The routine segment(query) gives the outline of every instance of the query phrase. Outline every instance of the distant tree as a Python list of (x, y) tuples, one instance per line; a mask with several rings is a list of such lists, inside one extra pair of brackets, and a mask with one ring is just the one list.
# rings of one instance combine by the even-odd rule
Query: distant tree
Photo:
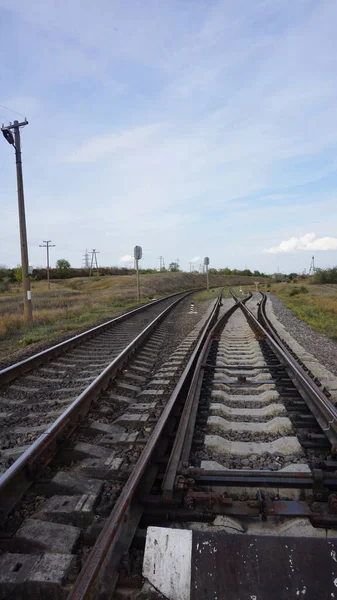
[(210, 273), (208, 274), (212, 274), (216, 275), (218, 274), (218, 270), (215, 268), (209, 268), (208, 272)]
[(180, 265), (176, 262), (173, 262), (169, 264), (168, 270), (171, 272), (178, 272), (180, 271), (179, 266)]
[(9, 290), (10, 284), (10, 277), (6, 276), (1, 279), (3, 280), (0, 280), (0, 293), (2, 293)]
[(218, 271), (217, 272), (222, 275), (231, 275), (232, 271), (227, 266), (226, 268), (222, 268), (218, 269)]
[(329, 284), (333, 283), (337, 283), (337, 266), (333, 266), (335, 267), (324, 269), (315, 269), (315, 271), (314, 275), (312, 279), (313, 283), (317, 283), (322, 284), (329, 283)]
[(16, 282), (21, 283), (22, 283), (22, 269), (21, 265), (17, 265), (17, 266), (14, 270), (14, 275)]
[(62, 278), (66, 278), (69, 274), (71, 266), (69, 261), (63, 258), (64, 259), (59, 259), (56, 263), (56, 268), (60, 277)]

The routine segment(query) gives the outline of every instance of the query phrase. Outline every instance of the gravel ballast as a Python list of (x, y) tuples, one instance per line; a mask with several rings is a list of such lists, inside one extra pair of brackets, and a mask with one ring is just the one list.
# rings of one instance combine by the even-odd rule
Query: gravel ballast
[(337, 375), (337, 344), (326, 336), (315, 331), (307, 324), (299, 319), (287, 308), (282, 300), (276, 296), (271, 294), (267, 296), (271, 301), (275, 315), (282, 325), (290, 332), (292, 336), (298, 343), (302, 345), (304, 349), (312, 354), (318, 361), (335, 375)]

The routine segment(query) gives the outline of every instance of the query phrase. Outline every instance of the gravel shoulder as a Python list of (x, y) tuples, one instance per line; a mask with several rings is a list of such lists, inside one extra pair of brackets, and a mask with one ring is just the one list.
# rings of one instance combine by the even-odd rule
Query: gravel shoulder
[(282, 300), (273, 294), (267, 295), (272, 302), (272, 306), (276, 317), (298, 343), (302, 345), (304, 349), (312, 354), (318, 361), (335, 375), (337, 375), (337, 344), (326, 336), (316, 332), (307, 324), (300, 320), (287, 308)]

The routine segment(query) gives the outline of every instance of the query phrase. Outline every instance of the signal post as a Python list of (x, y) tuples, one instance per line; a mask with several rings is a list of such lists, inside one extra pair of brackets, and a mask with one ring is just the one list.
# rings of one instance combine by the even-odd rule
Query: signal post
[(138, 246), (134, 246), (134, 257), (136, 270), (137, 286), (137, 297), (139, 303), (140, 301), (140, 289), (139, 270), (139, 266), (138, 262), (142, 257), (142, 247)]

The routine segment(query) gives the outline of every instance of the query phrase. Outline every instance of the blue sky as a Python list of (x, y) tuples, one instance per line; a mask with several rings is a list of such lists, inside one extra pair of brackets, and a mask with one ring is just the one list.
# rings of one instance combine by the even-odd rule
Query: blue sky
[[(178, 256), (185, 269), (192, 258), (210, 256), (211, 265), (274, 271), (301, 271), (309, 268), (313, 251), (317, 266), (331, 266), (337, 263), (337, 45), (336, 38), (337, 4), (335, 0), (169, 0), (101, 0), (95, 4), (86, 0), (29, 0), (0, 0), (0, 41), (1, 63), (0, 122), (8, 122), (26, 115), (30, 123), (22, 132), (26, 209), (30, 264), (44, 265), (45, 255), (39, 244), (47, 238), (57, 245), (52, 251), (52, 262), (65, 256), (73, 266), (80, 266), (85, 249), (98, 248), (101, 265), (121, 265), (120, 258), (132, 253), (134, 244), (143, 245), (143, 266), (158, 266), (161, 254), (167, 265)], [(15, 170), (12, 148), (0, 139), (0, 174), (1, 182), (0, 263), (13, 266), (20, 262)]]

